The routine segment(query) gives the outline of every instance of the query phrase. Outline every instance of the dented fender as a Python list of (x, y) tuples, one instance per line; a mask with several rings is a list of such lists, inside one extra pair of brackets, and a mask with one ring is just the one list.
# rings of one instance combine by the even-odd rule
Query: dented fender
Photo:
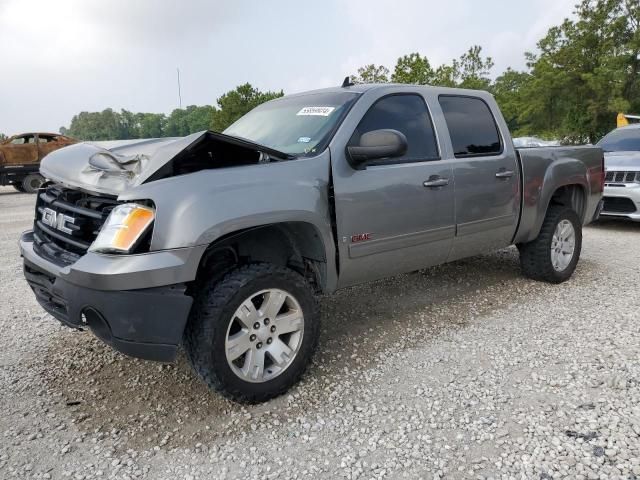
[(166, 178), (142, 184), (121, 194), (118, 198), (122, 201), (150, 199), (156, 206), (156, 218), (151, 243), (151, 251), (213, 244), (217, 240), (228, 235), (245, 229), (281, 223), (301, 222), (312, 225), (317, 233), (327, 260), (327, 277), (328, 289), (336, 281), (335, 248), (332, 232), (328, 193), (330, 162), (330, 154), (328, 150), (318, 156), (309, 158), (300, 158), (294, 161), (265, 164), (247, 165), (240, 168), (228, 168), (217, 170), (203, 170), (189, 174)]

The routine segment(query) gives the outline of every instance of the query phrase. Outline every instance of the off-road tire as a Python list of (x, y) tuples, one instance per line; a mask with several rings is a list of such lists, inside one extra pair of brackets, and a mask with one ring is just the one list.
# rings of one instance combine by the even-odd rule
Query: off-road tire
[[(535, 280), (558, 284), (567, 280), (572, 276), (580, 257), (582, 241), (582, 224), (576, 212), (571, 208), (559, 205), (551, 205), (548, 210), (538, 237), (530, 242), (518, 245), (520, 256), (521, 270), (525, 276)], [(553, 266), (551, 255), (551, 246), (554, 233), (558, 224), (565, 219), (572, 223), (575, 233), (575, 246), (573, 256), (567, 267), (561, 271), (556, 270)]]
[(32, 194), (37, 192), (44, 182), (44, 178), (40, 174), (35, 173), (27, 175), (23, 180), (22, 183), (23, 192)]
[[(301, 275), (290, 269), (266, 263), (257, 263), (239, 267), (229, 272), (219, 282), (203, 283), (196, 294), (184, 337), (184, 345), (187, 356), (193, 368), (209, 387), (232, 400), (243, 403), (255, 403), (267, 401), (284, 393), (299, 381), (310, 362), (317, 346), (320, 330), (320, 320), (319, 309), (312, 287)], [(243, 380), (232, 371), (227, 361), (225, 351), (225, 339), (229, 323), (240, 304), (253, 294), (262, 290), (272, 288), (282, 289), (293, 295), (299, 303), (304, 316), (304, 332), (301, 345), (292, 363), (277, 377), (262, 383), (251, 383)]]
[(22, 183), (14, 183), (11, 185), (15, 188), (14, 189), (18, 191), (18, 192), (25, 193), (24, 187), (23, 187)]

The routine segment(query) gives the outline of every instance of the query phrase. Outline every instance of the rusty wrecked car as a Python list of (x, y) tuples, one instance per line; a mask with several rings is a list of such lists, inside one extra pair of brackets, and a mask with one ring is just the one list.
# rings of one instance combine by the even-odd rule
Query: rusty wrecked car
[(35, 193), (45, 181), (39, 172), (40, 162), (45, 156), (53, 151), (78, 142), (74, 139), (64, 135), (52, 133), (24, 133), (8, 138), (0, 143), (0, 186), (12, 185), (19, 192)]

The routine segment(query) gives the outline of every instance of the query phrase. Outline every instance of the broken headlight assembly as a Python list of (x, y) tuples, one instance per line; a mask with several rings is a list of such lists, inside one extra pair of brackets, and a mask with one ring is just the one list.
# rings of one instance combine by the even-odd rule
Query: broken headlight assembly
[(151, 207), (135, 203), (127, 203), (116, 206), (110, 213), (107, 219), (103, 225), (97, 237), (89, 249), (90, 252), (105, 253), (118, 253), (123, 254), (132, 253), (140, 241), (150, 229), (153, 223), (155, 216), (155, 210)]

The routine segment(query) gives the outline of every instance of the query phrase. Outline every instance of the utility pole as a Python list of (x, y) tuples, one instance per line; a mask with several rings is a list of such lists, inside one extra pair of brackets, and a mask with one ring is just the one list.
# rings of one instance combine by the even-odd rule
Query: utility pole
[(179, 108), (182, 109), (181, 87), (180, 82), (180, 71), (178, 67), (177, 70), (177, 78), (178, 90), (179, 104)]

